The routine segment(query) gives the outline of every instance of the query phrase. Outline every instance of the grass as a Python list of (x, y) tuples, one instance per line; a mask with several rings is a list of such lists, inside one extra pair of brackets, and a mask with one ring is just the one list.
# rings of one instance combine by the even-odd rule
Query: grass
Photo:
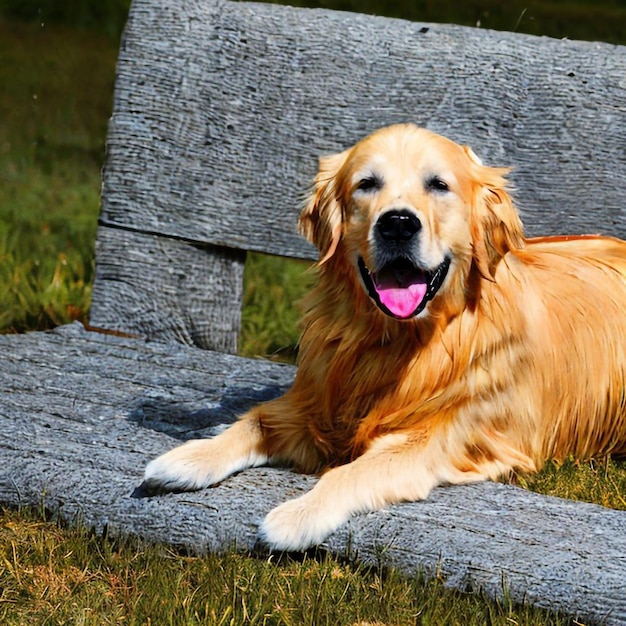
[(287, 261), (260, 254), (249, 254), (246, 263), (244, 278), (245, 285), (241, 334), (239, 342), (240, 352), (246, 356), (265, 356), (293, 361), (299, 333), (298, 328), (299, 313), (297, 303), (304, 296), (312, 281), (312, 273), (308, 272), (309, 264), (301, 261)]
[(76, 32), (61, 26), (51, 29), (0, 21), (0, 132), (0, 286), (0, 329), (6, 332), (50, 327), (75, 319), (84, 320), (88, 311), (93, 273), (93, 253), (99, 203), (100, 169), (104, 154), (103, 141), (110, 109), (117, 44), (102, 36)]
[(606, 507), (618, 510), (626, 510), (626, 464), (623, 460), (619, 460), (609, 457), (605, 457), (582, 461), (569, 459), (562, 463), (550, 462), (537, 474), (515, 476), (515, 481), (518, 485), (536, 492), (572, 500), (596, 503)]
[[(395, 573), (370, 570), (329, 557), (276, 561), (241, 555), (195, 557), (133, 539), (116, 540), (91, 534), (88, 530), (51, 523), (40, 512), (0, 510), (0, 624), (196, 624), (472, 624), (564, 624), (568, 621), (552, 614), (513, 605), (510, 601), (492, 602), (478, 594), (468, 595), (446, 591), (442, 581), (405, 580)], [(48, 328), (75, 319), (85, 320), (89, 309), (104, 133), (110, 107), (117, 42), (104, 35), (73, 30), (61, 25), (46, 26), (0, 21), (0, 286), (0, 332), (12, 332)], [(297, 340), (296, 311), (290, 304), (307, 289), (303, 266), (253, 254), (246, 268), (246, 293), (241, 345), (243, 353), (253, 356), (288, 352)], [(626, 509), (626, 466), (613, 460), (603, 459), (591, 462), (551, 464), (537, 476), (518, 476), (520, 485), (544, 493), (597, 502), (610, 507)]]

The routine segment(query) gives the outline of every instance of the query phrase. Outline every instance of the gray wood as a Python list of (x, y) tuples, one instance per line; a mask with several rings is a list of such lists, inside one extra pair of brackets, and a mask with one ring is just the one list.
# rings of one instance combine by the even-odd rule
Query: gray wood
[[(116, 534), (133, 534), (199, 551), (255, 548), (258, 523), (273, 506), (310, 488), (316, 479), (279, 469), (261, 468), (243, 472), (206, 491), (145, 498), (134, 497), (147, 461), (186, 438), (215, 435), (251, 404), (276, 396), (289, 386), (295, 371), (293, 367), (190, 348), (176, 343), (145, 342), (88, 332), (77, 323), (48, 333), (0, 337), (2, 402), (0, 410), (0, 501), (16, 505), (44, 505), (64, 518)], [(564, 611), (589, 623), (622, 624), (626, 619), (626, 513), (529, 493), (513, 486), (487, 483), (436, 489), (427, 501), (400, 505), (375, 513), (356, 517), (325, 541), (324, 548), (366, 563), (395, 567), (407, 574), (441, 575), (455, 589), (483, 588), (494, 597), (503, 597), (504, 586), (514, 599)]]
[(103, 222), (215, 244), (314, 259), (316, 253), (294, 233), (300, 203), (314, 174), (318, 155), (342, 150), (377, 127), (400, 121), (414, 121), (470, 146), (489, 164), (514, 166), (517, 195), (529, 234), (597, 232), (625, 235), (626, 207), (622, 196), (626, 181), (626, 47), (546, 38), (446, 25), (413, 23), (379, 17), (242, 2), (182, 0), (135, 0), (120, 55), (114, 110), (108, 140), (109, 157), (104, 177)]
[(90, 325), (164, 341), (173, 340), (203, 348), (235, 353), (241, 321), (245, 252), (176, 240), (161, 236), (132, 232), (100, 226), (96, 248), (96, 272), (90, 314)]

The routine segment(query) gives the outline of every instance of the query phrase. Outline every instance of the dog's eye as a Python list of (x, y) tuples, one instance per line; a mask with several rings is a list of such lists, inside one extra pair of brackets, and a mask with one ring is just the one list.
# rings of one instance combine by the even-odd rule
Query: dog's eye
[(426, 187), (427, 191), (441, 192), (445, 192), (449, 191), (449, 187), (447, 183), (439, 177), (435, 175), (436, 176), (432, 176), (426, 180)]
[(357, 191), (361, 191), (366, 193), (376, 191), (381, 189), (383, 185), (383, 181), (380, 177), (373, 175), (362, 178), (359, 182), (357, 186)]

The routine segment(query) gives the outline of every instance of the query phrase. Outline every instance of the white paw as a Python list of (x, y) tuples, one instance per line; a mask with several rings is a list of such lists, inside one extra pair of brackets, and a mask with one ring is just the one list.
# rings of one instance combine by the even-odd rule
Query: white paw
[(219, 476), (216, 468), (211, 458), (207, 454), (208, 440), (192, 440), (160, 456), (149, 463), (145, 468), (143, 487), (149, 492), (176, 491), (187, 491), (201, 489), (221, 480), (224, 476)]
[(266, 516), (259, 530), (260, 538), (270, 549), (289, 551), (300, 551), (319, 544), (330, 534), (347, 520), (349, 516), (337, 508), (332, 511), (327, 510), (313, 499), (310, 492), (303, 496), (285, 503), (275, 508)]

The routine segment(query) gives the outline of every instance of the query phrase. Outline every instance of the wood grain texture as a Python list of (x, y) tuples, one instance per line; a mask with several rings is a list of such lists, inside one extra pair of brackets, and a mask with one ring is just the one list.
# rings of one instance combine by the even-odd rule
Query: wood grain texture
[(96, 273), (90, 312), (90, 325), (142, 336), (161, 341), (174, 340), (186, 344), (235, 354), (241, 321), (245, 252), (192, 243), (155, 235), (144, 234), (100, 226), (96, 246)]
[(469, 145), (490, 165), (513, 165), (518, 200), (529, 234), (597, 232), (626, 236), (626, 204), (622, 198), (626, 179), (626, 47), (546, 38), (446, 25), (413, 23), (380, 17), (241, 2), (194, 0), (135, 0), (119, 60), (114, 112), (110, 125), (105, 175), (102, 222), (199, 241), (312, 259), (316, 253), (294, 233), (300, 203), (315, 173), (318, 155), (342, 150), (379, 126), (410, 120)]
[[(44, 505), (63, 518), (115, 534), (133, 534), (199, 551), (254, 548), (259, 521), (273, 506), (312, 487), (316, 479), (279, 469), (261, 468), (243, 472), (208, 490), (148, 498), (134, 497), (147, 461), (187, 438), (215, 435), (251, 404), (279, 395), (291, 383), (295, 370), (291, 366), (254, 361), (171, 343), (149, 342), (86, 332), (78, 323), (47, 333), (0, 337), (2, 405), (0, 411), (0, 502), (16, 505)], [(626, 513), (529, 493), (513, 486), (487, 483), (436, 489), (427, 501), (393, 506), (387, 510), (355, 517), (327, 540), (323, 547), (339, 555), (348, 555), (362, 562), (396, 567), (406, 574), (442, 575), (455, 589), (483, 588), (493, 597), (502, 597), (504, 584), (513, 598), (563, 610), (587, 623), (623, 624), (626, 620)]]

